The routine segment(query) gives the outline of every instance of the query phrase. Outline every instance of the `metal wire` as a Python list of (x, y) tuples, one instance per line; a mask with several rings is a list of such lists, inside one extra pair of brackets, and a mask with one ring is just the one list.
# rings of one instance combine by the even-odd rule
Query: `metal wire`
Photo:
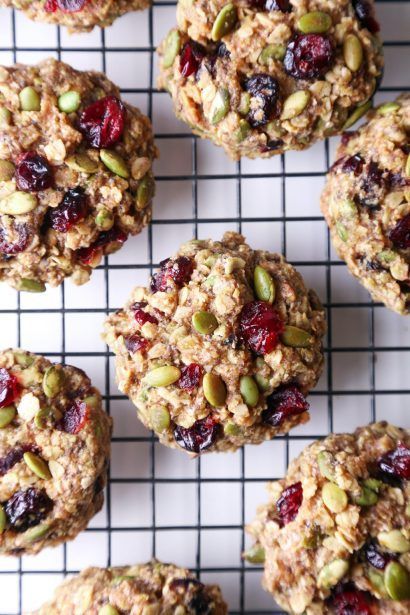
[[(240, 549), (246, 545), (244, 532), (246, 485), (265, 482), (265, 478), (245, 476), (246, 448), (240, 451), (240, 477), (203, 477), (200, 458), (195, 461), (195, 476), (182, 478), (164, 478), (156, 475), (156, 439), (153, 435), (113, 437), (113, 443), (145, 443), (149, 444), (150, 476), (143, 478), (123, 478), (110, 476), (110, 488), (106, 490), (107, 522), (106, 527), (94, 527), (89, 531), (107, 534), (107, 561), (101, 562), (101, 566), (112, 565), (112, 542), (116, 532), (142, 532), (151, 534), (151, 556), (157, 555), (157, 533), (173, 531), (195, 531), (196, 538), (195, 572), (200, 576), (206, 573), (234, 573), (238, 575), (237, 610), (230, 611), (233, 615), (246, 613), (254, 615), (282, 612), (279, 610), (258, 610), (246, 600), (246, 579), (249, 575), (260, 574), (260, 567), (246, 567), (238, 553), (236, 566), (222, 567), (207, 567), (203, 565), (201, 549), (202, 535), (205, 530), (237, 530), (241, 532)], [(110, 394), (110, 353), (107, 347), (103, 352), (67, 351), (66, 346), (66, 316), (79, 313), (106, 314), (114, 311), (110, 304), (110, 271), (129, 270), (146, 270), (148, 274), (158, 264), (153, 261), (153, 228), (162, 225), (191, 225), (193, 237), (198, 237), (198, 224), (228, 223), (241, 232), (243, 223), (281, 222), (281, 251), (287, 255), (287, 234), (289, 225), (300, 222), (323, 221), (321, 215), (299, 216), (287, 216), (286, 180), (290, 178), (306, 178), (323, 177), (324, 172), (291, 172), (286, 170), (286, 157), (281, 155), (279, 172), (247, 173), (243, 171), (241, 162), (237, 163), (234, 172), (223, 175), (199, 173), (197, 139), (188, 133), (156, 133), (157, 144), (170, 139), (191, 142), (192, 173), (175, 175), (157, 175), (157, 183), (179, 181), (190, 182), (192, 190), (192, 215), (187, 218), (154, 219), (148, 231), (148, 261), (143, 263), (115, 264), (106, 257), (99, 269), (103, 271), (105, 289), (103, 306), (93, 308), (66, 308), (65, 284), (61, 285), (61, 308), (45, 308), (40, 311), (45, 315), (61, 314), (61, 348), (59, 352), (46, 352), (41, 348), (36, 349), (37, 353), (60, 357), (64, 361), (71, 357), (93, 357), (104, 361), (105, 382), (104, 399), (107, 411), (111, 413), (111, 402), (126, 399), (123, 395)], [(327, 407), (327, 431), (334, 429), (334, 397), (366, 396), (370, 398), (370, 416), (363, 418), (363, 422), (376, 419), (376, 396), (410, 395), (410, 388), (390, 389), (376, 386), (376, 361), (378, 352), (401, 353), (410, 351), (410, 345), (376, 345), (375, 330), (375, 311), (381, 307), (367, 299), (363, 301), (337, 302), (332, 299), (332, 274), (337, 268), (346, 266), (332, 257), (330, 238), (327, 233), (325, 260), (312, 261), (292, 261), (298, 267), (321, 267), (325, 269), (326, 289), (324, 300), (328, 322), (328, 335), (325, 350), (327, 361), (325, 383), (325, 390), (314, 390), (311, 396), (316, 399), (325, 398)], [(149, 85), (145, 88), (123, 88), (123, 94), (146, 94), (148, 98), (148, 114), (152, 119), (153, 95), (168, 96), (156, 89), (154, 82), (154, 12), (170, 6), (175, 6), (175, 2), (155, 2), (148, 17), (149, 42), (147, 46), (113, 47), (106, 48), (105, 31), (101, 30), (100, 45), (91, 47), (62, 46), (60, 28), (57, 28), (57, 45), (43, 47), (17, 46), (16, 15), (12, 13), (12, 46), (0, 46), (0, 52), (11, 52), (14, 62), (20, 52), (49, 52), (61, 58), (62, 54), (69, 51), (82, 53), (99, 52), (102, 56), (102, 70), (106, 70), (107, 61), (106, 53), (149, 53)], [(189, 526), (157, 525), (156, 486), (163, 484), (175, 484), (195, 485), (197, 505), (196, 522)], [(113, 485), (149, 485), (152, 506), (151, 523), (147, 526), (113, 527), (111, 494)], [(238, 484), (240, 488), (240, 514), (238, 523), (214, 525), (203, 524), (201, 503), (203, 485), (212, 484)], [(255, 177), (268, 179), (280, 178), (282, 195), (280, 216), (245, 217), (242, 213), (242, 180)], [(234, 180), (236, 193), (236, 216), (222, 218), (198, 217), (198, 181)], [(333, 315), (336, 308), (364, 310), (369, 314), (369, 347), (333, 345)], [(334, 358), (345, 353), (365, 353), (369, 356), (369, 387), (348, 389), (336, 388), (333, 379)], [(18, 613), (23, 611), (23, 579), (25, 575), (55, 574), (56, 570), (23, 568), (19, 558), (18, 569)], [(324, 437), (324, 433), (309, 433), (308, 436), (292, 434), (278, 437), (275, 441), (284, 442), (285, 465), (289, 461), (291, 443), (305, 443), (312, 439)], [(38, 313), (38, 309), (22, 307), (19, 295), (16, 309), (0, 308), (0, 315), (17, 314), (17, 344), (22, 344), (21, 322), (22, 316)], [(385, 41), (385, 48), (410, 47), (410, 40)], [(60, 572), (64, 574), (78, 572), (67, 565), (67, 548), (64, 544), (62, 566)], [(410, 91), (409, 83), (403, 83), (401, 87), (382, 87), (380, 92)], [(11, 564), (9, 569), (0, 570), (0, 575), (17, 573)], [(329, 143), (325, 142), (326, 169), (329, 165)], [(380, 4), (388, 4), (391, 0), (375, 0)], [(1, 610), (0, 602), (0, 615), (16, 615)], [(409, 0), (394, 0), (398, 4), (405, 4)]]

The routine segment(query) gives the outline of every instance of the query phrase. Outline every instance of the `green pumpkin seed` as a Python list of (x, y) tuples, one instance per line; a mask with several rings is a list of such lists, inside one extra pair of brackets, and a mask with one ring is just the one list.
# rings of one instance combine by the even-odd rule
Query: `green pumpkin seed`
[(297, 25), (298, 29), (305, 34), (318, 33), (326, 33), (332, 26), (332, 20), (329, 14), (321, 11), (314, 11), (305, 14), (298, 20)]
[(23, 89), (19, 94), (20, 106), (23, 111), (40, 111), (41, 105), (40, 97), (34, 88), (28, 86)]
[(260, 54), (258, 58), (258, 63), (262, 65), (267, 65), (270, 60), (276, 60), (281, 61), (284, 59), (286, 52), (286, 48), (284, 45), (276, 44), (270, 44), (263, 49)]
[(165, 407), (161, 406), (157, 406), (150, 410), (150, 424), (153, 430), (157, 433), (161, 433), (168, 429), (170, 424), (170, 415), (168, 411)]
[(203, 379), (203, 388), (205, 397), (210, 404), (215, 407), (222, 407), (225, 403), (227, 395), (226, 385), (220, 376), (210, 373), (206, 373)]
[(242, 115), (246, 115), (249, 113), (250, 107), (250, 96), (249, 92), (242, 92), (241, 94), (240, 103), (238, 108), (238, 112)]
[(265, 377), (258, 373), (255, 374), (255, 379), (259, 388), (262, 392), (268, 391), (270, 387), (270, 383), (269, 380), (265, 378)]
[(410, 575), (407, 569), (398, 562), (392, 561), (387, 566), (384, 573), (384, 580), (386, 589), (391, 599), (400, 601), (410, 599)]
[(399, 554), (407, 553), (410, 549), (410, 541), (406, 539), (402, 532), (397, 529), (387, 532), (383, 532), (379, 533), (377, 537), (380, 545), (395, 553), (401, 553)]
[(401, 108), (400, 104), (399, 104), (395, 102), (387, 102), (378, 107), (377, 112), (378, 114), (383, 115), (387, 115), (395, 112)]
[(98, 163), (91, 158), (85, 153), (78, 153), (66, 158), (65, 162), (71, 169), (81, 173), (91, 174), (96, 172), (98, 169)]
[(71, 113), (76, 111), (79, 109), (81, 102), (81, 98), (79, 93), (75, 90), (71, 90), (62, 94), (58, 99), (58, 107), (60, 111), (67, 113)]
[(177, 30), (170, 31), (165, 40), (165, 45), (163, 57), (163, 67), (168, 68), (172, 66), (176, 57), (179, 52), (181, 43), (179, 31)]
[(237, 21), (237, 9), (231, 2), (222, 8), (218, 14), (214, 22), (211, 33), (211, 37), (213, 41), (218, 41), (229, 33), (233, 30)]
[(22, 215), (30, 212), (36, 208), (38, 204), (36, 196), (32, 194), (24, 192), (16, 191), (0, 201), (0, 213), (13, 216)]
[(32, 528), (28, 530), (24, 533), (24, 541), (27, 543), (32, 543), (37, 541), (46, 536), (50, 531), (50, 525), (46, 524), (42, 524)]
[(347, 67), (353, 72), (357, 72), (361, 66), (363, 61), (363, 48), (359, 38), (353, 34), (349, 34), (344, 40), (343, 49), (344, 59)]
[(100, 608), (98, 612), (98, 615), (120, 615), (118, 610), (116, 608), (109, 604), (107, 604)]
[(376, 492), (372, 489), (368, 487), (363, 485), (359, 496), (355, 497), (354, 501), (357, 505), (366, 507), (367, 506), (372, 506), (376, 504), (378, 500), (378, 496)]
[(211, 313), (204, 311), (198, 311), (193, 314), (192, 318), (192, 322), (195, 329), (200, 333), (206, 335), (211, 334), (215, 331), (218, 326), (218, 322), (215, 316)]
[(30, 367), (34, 362), (35, 360), (34, 356), (33, 356), (26, 352), (22, 351), (17, 351), (13, 353), (15, 359), (20, 366), (24, 368)]
[(383, 574), (378, 572), (369, 566), (366, 572), (366, 575), (375, 590), (381, 598), (389, 598), (385, 585), (384, 578)]
[(224, 425), (224, 431), (225, 435), (230, 436), (234, 436), (232, 437), (239, 436), (241, 433), (241, 428), (236, 424), (232, 422), (228, 422), (228, 423)]
[(319, 452), (317, 456), (317, 461), (321, 475), (331, 481), (335, 480), (335, 460), (332, 454), (328, 450), (324, 450)]
[(327, 482), (329, 483), (325, 483), (322, 489), (322, 499), (327, 508), (332, 512), (339, 513), (346, 509), (348, 502), (348, 498), (346, 492), (335, 484), (331, 482)]
[(6, 126), (11, 124), (11, 118), (12, 116), (10, 110), (5, 107), (0, 107), (0, 126)]
[(351, 200), (346, 200), (339, 203), (338, 207), (340, 215), (347, 218), (354, 218), (357, 214), (357, 207), (355, 203)]
[(368, 488), (378, 493), (380, 489), (383, 485), (383, 482), (377, 479), (372, 478), (368, 478), (363, 481), (363, 485)]
[(255, 381), (252, 377), (248, 376), (243, 376), (240, 380), (240, 392), (245, 402), (248, 406), (253, 407), (257, 405), (259, 398), (259, 390), (257, 385)]
[(6, 515), (4, 509), (2, 505), (0, 505), (0, 534), (3, 533), (6, 527), (7, 521)]
[(380, 260), (385, 263), (390, 263), (396, 259), (397, 255), (393, 250), (384, 250), (377, 255), (379, 260)]
[(34, 418), (34, 423), (37, 429), (43, 430), (53, 425), (56, 418), (52, 409), (48, 407), (47, 408), (43, 408), (38, 411)]
[(289, 120), (301, 114), (307, 106), (310, 100), (311, 96), (310, 92), (307, 90), (301, 90), (293, 93), (285, 100), (281, 117), (282, 120)]
[(352, 126), (368, 112), (372, 106), (372, 101), (370, 100), (365, 103), (356, 107), (356, 108), (350, 115), (347, 119), (343, 127), (343, 130), (346, 130)]
[(345, 226), (339, 221), (337, 221), (335, 226), (337, 234), (342, 241), (345, 242), (348, 240), (348, 236), (349, 236), (348, 232)]
[(97, 226), (101, 229), (106, 231), (111, 229), (114, 224), (114, 216), (112, 212), (106, 209), (100, 210), (95, 218), (95, 222)]
[(340, 559), (336, 559), (331, 562), (323, 567), (319, 573), (317, 578), (317, 582), (318, 586), (322, 588), (329, 589), (336, 585), (341, 579), (345, 576), (349, 569), (349, 564), (347, 561)]
[(410, 177), (410, 154), (409, 154), (406, 161), (405, 169), (405, 173), (406, 177)]
[(263, 564), (265, 561), (265, 552), (264, 548), (260, 545), (256, 543), (247, 551), (243, 554), (243, 558), (250, 563), (255, 564)]
[(32, 472), (42, 479), (47, 480), (51, 478), (51, 474), (47, 463), (40, 457), (35, 454), (30, 452), (26, 452), (23, 456), (25, 462)]
[(113, 151), (105, 149), (100, 149), (100, 159), (109, 170), (115, 174), (125, 179), (129, 178), (130, 174), (126, 164), (122, 157), (117, 153)]
[(0, 409), (0, 429), (2, 429), (6, 427), (12, 422), (16, 415), (16, 408), (13, 406), (7, 406)]
[(236, 141), (239, 143), (245, 140), (249, 133), (251, 129), (250, 125), (248, 121), (244, 119), (240, 119), (239, 122), (239, 127), (236, 132), (235, 135)]
[(274, 281), (270, 274), (262, 267), (258, 265), (255, 268), (253, 277), (254, 279), (254, 287), (255, 293), (258, 299), (262, 301), (265, 301), (271, 304), (275, 301), (275, 286)]
[(137, 189), (135, 201), (136, 208), (139, 210), (145, 209), (148, 204), (152, 199), (155, 193), (155, 184), (153, 179), (150, 175), (146, 175), (141, 181)]
[(111, 582), (111, 585), (116, 586), (125, 581), (131, 581), (135, 579), (135, 576), (127, 575), (121, 575), (114, 577)]
[(145, 377), (147, 384), (151, 386), (156, 387), (168, 386), (174, 383), (180, 378), (181, 374), (180, 370), (176, 366), (166, 365), (154, 369), (149, 372)]
[(211, 122), (213, 125), (217, 124), (226, 116), (229, 111), (230, 107), (230, 98), (228, 90), (225, 88), (220, 88), (217, 92), (211, 106), (210, 112)]
[(286, 325), (284, 331), (281, 336), (282, 343), (287, 346), (291, 347), (300, 348), (306, 348), (312, 345), (313, 341), (312, 335), (308, 332), (304, 330), (294, 326)]
[(18, 281), (18, 286), (17, 290), (21, 291), (37, 293), (46, 292), (46, 287), (44, 283), (40, 281), (24, 278)]
[(14, 175), (15, 167), (13, 163), (9, 161), (0, 159), (0, 181), (8, 181), (12, 179)]
[(45, 371), (42, 384), (43, 390), (47, 397), (52, 398), (56, 396), (60, 391), (62, 387), (64, 380), (64, 372), (60, 366), (52, 365)]

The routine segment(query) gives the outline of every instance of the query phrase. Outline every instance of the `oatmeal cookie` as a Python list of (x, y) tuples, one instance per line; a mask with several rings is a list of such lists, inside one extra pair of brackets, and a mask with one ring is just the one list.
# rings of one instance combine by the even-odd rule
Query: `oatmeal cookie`
[(19, 290), (44, 291), (46, 282), (55, 287), (70, 275), (75, 284), (85, 283), (104, 254), (108, 254), (119, 248), (130, 235), (138, 234), (150, 218), (154, 185), (151, 167), (156, 154), (149, 120), (137, 109), (121, 101), (118, 90), (102, 73), (78, 71), (63, 63), (50, 58), (35, 66), (0, 67), (0, 278)]
[(115, 19), (128, 12), (145, 9), (151, 4), (150, 0), (0, 0), (0, 6), (11, 7), (23, 11), (30, 19), (68, 27), (69, 32), (89, 32), (96, 26), (105, 27), (111, 25)]
[(205, 451), (233, 450), (246, 443), (259, 443), (308, 420), (308, 404), (304, 396), (315, 386), (323, 368), (322, 339), (325, 329), (324, 312), (315, 293), (307, 290), (299, 273), (278, 254), (251, 249), (240, 234), (230, 232), (225, 234), (221, 242), (194, 240), (182, 245), (177, 254), (161, 263), (160, 270), (153, 276), (149, 287), (136, 287), (125, 307), (108, 317), (105, 328), (105, 340), (116, 355), (116, 374), (119, 388), (132, 400), (144, 425), (154, 430), (163, 444), (195, 454)]
[(383, 302), (391, 309), (402, 314), (410, 314), (410, 94), (403, 94), (394, 102), (385, 103), (369, 114), (368, 122), (355, 132), (345, 133), (336, 155), (337, 160), (330, 170), (321, 200), (322, 210), (329, 226), (334, 245), (340, 257), (345, 260), (351, 273), (358, 278), (371, 294), (374, 300)]
[(110, 448), (111, 420), (102, 409), (101, 396), (84, 372), (74, 367), (50, 363), (47, 359), (25, 351), (9, 349), (0, 353), (0, 555), (33, 554), (48, 546), (53, 546), (73, 538), (86, 527), (89, 521), (102, 507)]
[(199, 0), (195, 3), (180, 0), (177, 9), (178, 29), (171, 31), (159, 47), (160, 63), (159, 87), (168, 90), (173, 100), (176, 115), (191, 126), (194, 132), (222, 146), (233, 160), (242, 156), (267, 158), (290, 149), (303, 150), (319, 139), (339, 133), (343, 128), (353, 124), (371, 105), (371, 99), (381, 79), (383, 67), (382, 46), (378, 35), (379, 27), (374, 15), (373, 0), (258, 0), (235, 0), (228, 4), (223, 0)]
[(57, 589), (53, 600), (41, 608), (35, 615), (81, 615), (85, 612), (89, 615), (117, 615), (121, 614), (144, 615), (225, 615), (228, 611), (218, 586), (214, 585), (205, 585), (199, 581), (186, 569), (153, 560), (148, 564), (105, 569), (97, 568), (88, 568), (76, 576), (66, 581)]
[(410, 431), (394, 427), (384, 422), (357, 429), (354, 434), (334, 434), (305, 448), (290, 465), (285, 479), (268, 484), (269, 502), (259, 509), (257, 517), (248, 529), (257, 542), (245, 556), (252, 562), (264, 563), (264, 587), (284, 610), (290, 613), (312, 615), (330, 614), (335, 615), (357, 614), (364, 615), (407, 615), (410, 611)]

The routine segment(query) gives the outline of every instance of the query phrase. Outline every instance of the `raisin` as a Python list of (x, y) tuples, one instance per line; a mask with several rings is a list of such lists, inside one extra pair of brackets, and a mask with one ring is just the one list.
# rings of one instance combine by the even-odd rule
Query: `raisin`
[(252, 127), (257, 127), (266, 124), (275, 110), (278, 101), (279, 93), (279, 85), (276, 79), (269, 75), (264, 73), (258, 73), (244, 80), (243, 85), (244, 89), (251, 94), (254, 101), (247, 116), (248, 120)]
[(6, 368), (0, 368), (0, 408), (5, 407), (13, 403), (17, 397), (19, 393), (19, 387), (18, 382), (15, 376), (9, 372)]
[(279, 342), (281, 333), (284, 331), (284, 325), (276, 309), (266, 302), (260, 301), (253, 301), (244, 305), (239, 317), (239, 336), (248, 347), (256, 354), (261, 355), (269, 353), (276, 347)]
[(292, 6), (289, 0), (266, 0), (265, 3), (265, 9), (268, 11), (280, 11), (284, 13), (288, 13), (292, 11)]
[(360, 154), (355, 154), (344, 161), (342, 165), (342, 172), (347, 173), (352, 172), (355, 176), (359, 176), (362, 172), (365, 161)]
[(177, 383), (180, 388), (186, 390), (192, 390), (196, 388), (200, 385), (203, 370), (201, 366), (194, 363), (188, 365), (181, 368), (181, 375)]
[(197, 71), (202, 61), (206, 55), (204, 47), (198, 43), (191, 40), (186, 42), (182, 48), (180, 56), (180, 71), (183, 77), (188, 77), (193, 74)]
[(407, 214), (404, 218), (403, 217), (389, 233), (389, 238), (395, 246), (399, 248), (406, 249), (410, 248), (410, 214)]
[(331, 597), (327, 602), (332, 608), (335, 615), (372, 615), (371, 602), (371, 596), (366, 592), (359, 590), (352, 584), (348, 583), (336, 587)]
[(29, 242), (30, 238), (30, 234), (28, 228), (26, 224), (22, 223), (23, 224), (14, 224), (13, 233), (15, 233), (15, 238), (11, 241), (6, 232), (6, 228), (0, 228), (0, 254), (4, 254), (6, 255), (13, 256), (25, 250)]
[(393, 559), (390, 554), (382, 553), (379, 549), (375, 541), (371, 541), (368, 543), (366, 543), (362, 549), (361, 555), (361, 559), (363, 559), (375, 568), (379, 570), (384, 570), (388, 563)]
[(295, 519), (302, 504), (303, 500), (303, 490), (301, 482), (297, 482), (284, 490), (276, 503), (276, 509), (279, 516), (281, 527), (289, 523)]
[(190, 428), (186, 428), (176, 425), (173, 432), (175, 440), (179, 446), (190, 452), (199, 453), (209, 448), (215, 441), (219, 431), (219, 424), (212, 419), (211, 415), (202, 419), (196, 421)]
[(367, 28), (370, 32), (374, 34), (380, 31), (380, 27), (374, 16), (373, 10), (372, 6), (368, 0), (351, 0), (358, 19), (363, 27)]
[(125, 105), (116, 96), (107, 96), (90, 105), (81, 113), (79, 126), (91, 147), (99, 148), (108, 148), (113, 146), (121, 139), (124, 128), (126, 113)]
[(330, 41), (326, 36), (319, 34), (309, 34), (305, 35), (297, 35), (288, 45), (284, 60), (284, 67), (287, 74), (297, 79), (312, 79), (324, 76), (326, 72), (330, 69), (334, 59), (334, 50)]
[(207, 591), (205, 585), (196, 579), (188, 578), (175, 578), (170, 581), (169, 588), (170, 591), (179, 595), (183, 600), (190, 613), (192, 612), (196, 615), (210, 615), (213, 611), (213, 603), (211, 597), (207, 595)]
[(52, 187), (54, 180), (52, 170), (46, 158), (32, 151), (29, 151), (19, 157), (17, 162), (15, 171), (16, 183), (19, 190), (30, 192), (38, 192)]
[(80, 187), (76, 187), (67, 191), (64, 196), (60, 204), (55, 208), (50, 208), (48, 211), (48, 222), (53, 229), (64, 233), (68, 231), (76, 224), (85, 218), (87, 214), (87, 198), (84, 189)]
[(303, 395), (296, 386), (289, 386), (279, 388), (266, 398), (267, 405), (267, 409), (263, 411), (261, 417), (263, 422), (275, 427), (280, 426), (286, 418), (298, 415), (309, 410), (309, 404)]
[(150, 286), (153, 293), (159, 291), (164, 292), (169, 288), (168, 283), (169, 280), (173, 280), (176, 286), (180, 288), (189, 281), (193, 271), (193, 264), (190, 258), (182, 256), (175, 259), (166, 259), (160, 263), (160, 271), (152, 276)]
[(4, 505), (4, 510), (8, 521), (13, 530), (17, 532), (22, 532), (31, 527), (38, 525), (47, 515), (53, 509), (53, 503), (44, 490), (39, 490), (33, 487), (23, 491), (17, 491)]
[(5, 456), (0, 458), (0, 476), (5, 475), (9, 470), (23, 459), (23, 455), (27, 452), (35, 452), (35, 448), (29, 445), (19, 445), (9, 451)]
[(83, 428), (90, 418), (90, 411), (88, 405), (84, 402), (80, 401), (76, 401), (64, 411), (63, 417), (60, 420), (56, 425), (56, 428), (70, 434), (78, 434)]
[(386, 193), (388, 186), (388, 182), (382, 169), (372, 160), (367, 166), (367, 168), (363, 175), (363, 178), (360, 184), (360, 192), (357, 196), (356, 199), (359, 205), (367, 207), (371, 209), (380, 208), (380, 203), (383, 199)]

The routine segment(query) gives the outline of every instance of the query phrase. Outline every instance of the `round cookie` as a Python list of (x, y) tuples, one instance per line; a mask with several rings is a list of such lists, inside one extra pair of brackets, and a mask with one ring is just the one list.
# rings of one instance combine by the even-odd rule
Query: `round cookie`
[(22, 11), (32, 20), (66, 26), (70, 32), (89, 32), (96, 26), (105, 27), (111, 25), (116, 18), (128, 12), (144, 9), (151, 5), (150, 0), (0, 0), (0, 6), (11, 7)]
[(36, 611), (36, 615), (78, 615), (85, 612), (89, 615), (118, 615), (122, 614), (143, 615), (159, 614), (164, 615), (227, 615), (227, 606), (223, 600), (219, 587), (215, 585), (205, 585), (199, 581), (186, 569), (153, 560), (148, 564), (123, 567), (115, 567), (107, 569), (97, 568), (89, 568), (66, 581), (56, 590), (53, 600)]
[(340, 257), (345, 260), (351, 273), (367, 288), (374, 300), (383, 302), (391, 309), (402, 314), (410, 314), (410, 94), (403, 94), (394, 102), (384, 103), (368, 115), (368, 122), (355, 132), (345, 133), (336, 154), (336, 161), (330, 170), (321, 200), (322, 211), (330, 228), (333, 243)]
[(0, 555), (33, 554), (48, 546), (53, 546), (72, 539), (87, 526), (88, 522), (102, 508), (110, 448), (111, 420), (102, 409), (101, 395), (91, 384), (84, 372), (74, 367), (50, 363), (47, 359), (25, 351), (9, 349), (0, 353)]
[(304, 449), (297, 459), (291, 462), (285, 478), (268, 485), (269, 503), (259, 508), (257, 517), (248, 529), (257, 542), (245, 556), (253, 562), (265, 563), (263, 586), (287, 613), (314, 615), (344, 615), (348, 614), (367, 615), (405, 615), (410, 612), (410, 432), (381, 422), (357, 429), (354, 434), (332, 434), (322, 441), (317, 441)]
[(105, 340), (116, 355), (116, 375), (119, 388), (132, 400), (144, 425), (154, 430), (163, 444), (195, 454), (205, 451), (231, 451), (247, 443), (259, 443), (308, 420), (308, 404), (304, 396), (315, 386), (323, 368), (322, 339), (325, 329), (324, 312), (315, 293), (307, 290), (299, 273), (278, 254), (252, 250), (241, 235), (231, 232), (225, 234), (221, 242), (194, 240), (182, 245), (176, 255), (162, 262), (160, 270), (153, 276), (149, 287), (136, 287), (124, 308), (111, 315), (105, 324)]
[(177, 7), (178, 30), (172, 30), (159, 48), (160, 60), (159, 87), (168, 90), (173, 100), (176, 115), (191, 126), (195, 134), (212, 140), (223, 147), (231, 158), (238, 159), (242, 156), (267, 158), (284, 151), (305, 149), (317, 140), (336, 134), (356, 121), (371, 105), (370, 101), (381, 79), (383, 67), (383, 56), (372, 0), (281, 0), (235, 0), (228, 4), (223, 0), (199, 0), (193, 3), (180, 0)]
[(46, 282), (55, 287), (70, 275), (75, 284), (85, 283), (104, 255), (115, 251), (132, 235), (138, 234), (150, 219), (154, 185), (151, 167), (157, 151), (153, 143), (150, 121), (137, 109), (121, 101), (118, 89), (101, 73), (81, 72), (53, 59), (48, 59), (35, 66), (15, 65), (9, 68), (0, 67), (0, 231), (0, 278), (19, 290), (44, 291)]

